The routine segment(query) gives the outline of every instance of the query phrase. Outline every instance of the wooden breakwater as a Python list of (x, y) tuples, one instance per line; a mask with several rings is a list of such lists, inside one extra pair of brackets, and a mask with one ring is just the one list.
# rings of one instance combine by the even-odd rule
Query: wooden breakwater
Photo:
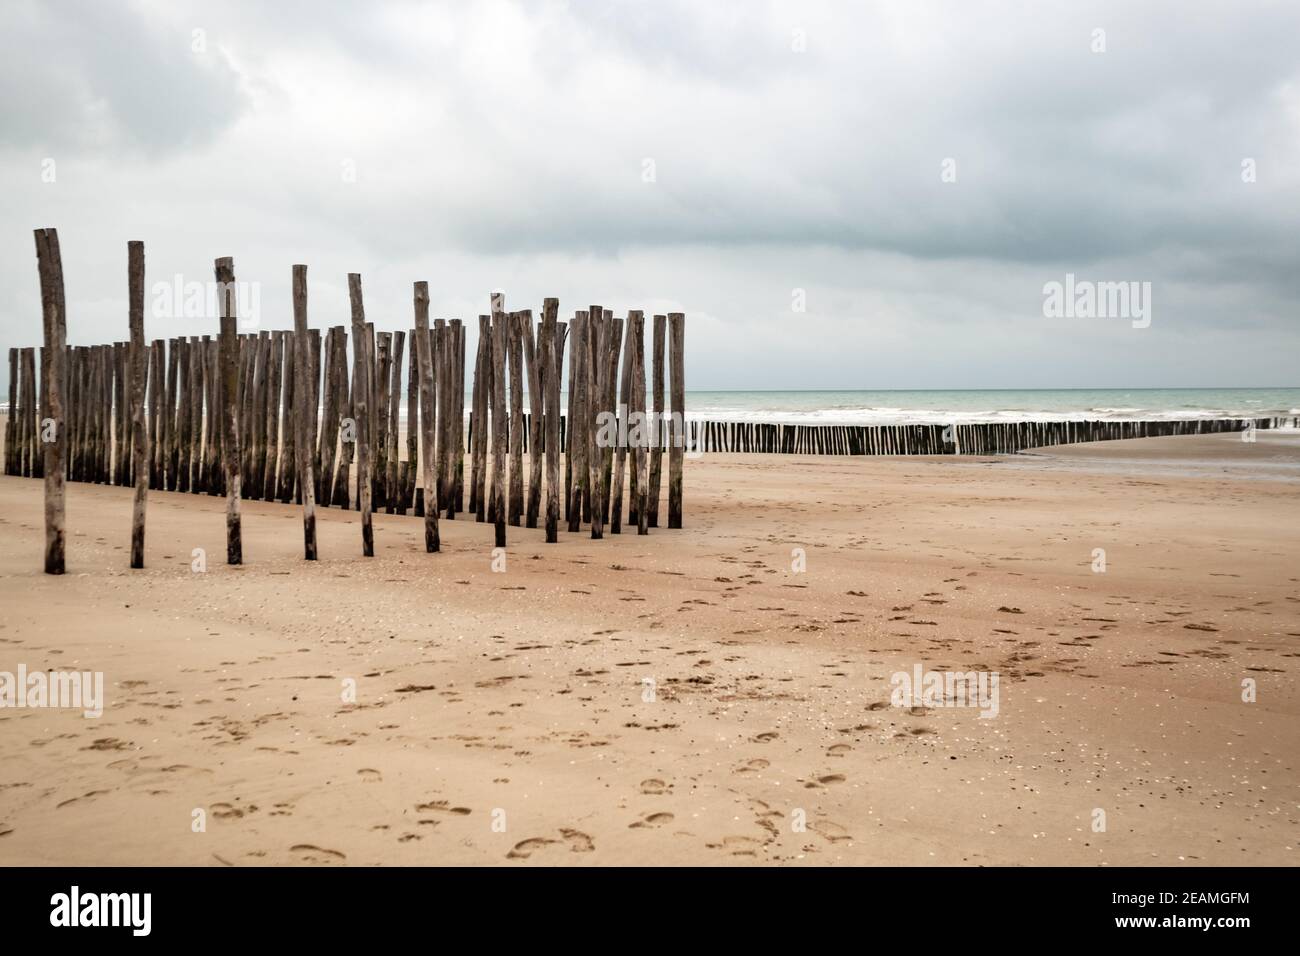
[(1270, 417), (1266, 418), (1205, 418), (1178, 420), (1031, 421), (951, 425), (937, 424), (857, 425), (815, 425), (699, 420), (688, 421), (688, 448), (700, 453), (749, 453), (815, 455), (997, 455), (1056, 445), (1137, 438), (1261, 430), (1298, 426), (1298, 417)]
[[(545, 527), (545, 541), (556, 543), (562, 518), (573, 533), (587, 526), (593, 539), (621, 531), (625, 478), (630, 521), (641, 535), (658, 526), (661, 458), (669, 451), (668, 527), (681, 528), (684, 397), (684, 313), (653, 317), (654, 408), (664, 408), (663, 365), (671, 368), (671, 409), (678, 425), (653, 438), (649, 428), (609, 427), (627, 406), (646, 410), (645, 326), (639, 311), (622, 318), (596, 304), (560, 322), (558, 299), (545, 299), (538, 322), (530, 310), (506, 311), (504, 294), (492, 294), (489, 314), (479, 315), (478, 347), (466, 389), (466, 326), (460, 319), (429, 321), (427, 282), (413, 285), (413, 328), (380, 332), (366, 319), (360, 275), (349, 275), (351, 327), (309, 328), (307, 266), (292, 267), (293, 329), (241, 331), (234, 261), (215, 260), (219, 332), (145, 341), (143, 331), (144, 247), (135, 241), (128, 245), (129, 340), (97, 345), (65, 344), (62, 267), (55, 230), (37, 230), (46, 346), (9, 349), (9, 399), (3, 467), (5, 475), (46, 478), (48, 572), (63, 572), (63, 480), (134, 487), (130, 566), (143, 567), (145, 509), (148, 489), (226, 497), (227, 562), (242, 564), (242, 500), (295, 502), (303, 506), (304, 558), (316, 559), (315, 509), (348, 508), (362, 512), (362, 554), (374, 555), (373, 509), (425, 518), (427, 552), (441, 550), (438, 520), (470, 519), (493, 524), (495, 545), (505, 546), (508, 526)], [(582, 386), (562, 410), (560, 399), (565, 372)], [(401, 441), (403, 395), (406, 435)]]

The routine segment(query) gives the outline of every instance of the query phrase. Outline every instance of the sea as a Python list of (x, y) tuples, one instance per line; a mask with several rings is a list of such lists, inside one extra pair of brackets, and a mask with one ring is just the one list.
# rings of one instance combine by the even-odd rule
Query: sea
[(803, 424), (842, 424), (875, 425), (922, 423), (961, 424), (987, 422), (1087, 420), (1146, 420), (1289, 417), (1300, 415), (1300, 388), (1168, 388), (917, 390), (834, 390), (688, 391), (686, 395), (687, 417), (713, 420)]
[[(920, 389), (861, 390), (687, 390), (686, 415), (691, 419), (799, 424), (843, 424), (874, 425), (922, 423), (962, 424), (985, 422), (1088, 420), (1163, 420), (1174, 419), (1295, 417), (1300, 414), (1300, 387), (1271, 388), (1117, 388), (924, 390)], [(567, 404), (567, 395), (561, 394), (562, 406)], [(0, 412), (7, 411), (7, 405), (0, 403)], [(405, 400), (400, 415), (405, 419)], [(471, 404), (467, 394), (466, 413)]]

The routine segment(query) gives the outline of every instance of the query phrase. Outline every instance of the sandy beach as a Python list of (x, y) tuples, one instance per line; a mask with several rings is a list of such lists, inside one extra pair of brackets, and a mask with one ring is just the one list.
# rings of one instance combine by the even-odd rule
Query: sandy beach
[[(587, 531), (545, 546), (542, 531), (511, 527), (504, 571), (493, 571), (491, 527), (462, 519), (442, 523), (443, 553), (424, 554), (422, 521), (376, 513), (376, 558), (363, 560), (356, 513), (319, 510), (320, 562), (303, 562), (300, 508), (246, 501), (243, 568), (224, 565), (224, 499), (160, 492), (149, 496), (146, 570), (128, 570), (131, 489), (69, 483), (67, 575), (41, 574), (41, 481), (0, 477), (0, 669), (103, 671), (106, 697), (102, 718), (56, 709), (0, 709), (0, 863), (81, 865), (746, 864), (1295, 864), (1300, 807), (1300, 594), (1300, 439), (1264, 432), (1253, 446), (1230, 434), (1100, 443), (995, 459), (712, 456), (686, 463), (686, 528), (590, 540)], [(996, 718), (972, 708), (891, 706), (891, 674), (923, 668), (997, 671), (1002, 687)], [(1255, 681), (1257, 700), (1243, 702), (1244, 679)]]

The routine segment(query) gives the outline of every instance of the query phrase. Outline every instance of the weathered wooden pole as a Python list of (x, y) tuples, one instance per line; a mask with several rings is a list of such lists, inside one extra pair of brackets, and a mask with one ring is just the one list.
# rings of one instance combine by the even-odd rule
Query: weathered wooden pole
[[(621, 535), (626, 461), (628, 450), (625, 442), (620, 440), (616, 449), (612, 484), (611, 533)], [(635, 323), (632, 320), (632, 313), (629, 314), (624, 331), (625, 340), (621, 359), (622, 363), (619, 379), (619, 393), (618, 410), (620, 419), (626, 419), (630, 407), (629, 394), (632, 356), (631, 340)], [(628, 426), (625, 420), (624, 427)]]
[(266, 426), (267, 430), (267, 460), (264, 498), (272, 500), (276, 491), (279, 472), (284, 466), (288, 451), (289, 436), (295, 429), (292, 407), (283, 400), (285, 376), (294, 374), (293, 356), (295, 351), (294, 333), (285, 331), (272, 333), (271, 359), (268, 371), (268, 396)]
[[(601, 358), (603, 364), (601, 410), (615, 416), (614, 423), (617, 430), (619, 387), (619, 359), (621, 352), (624, 320), (614, 318), (611, 310), (605, 310), (604, 322), (609, 328), (606, 338), (606, 346)], [(607, 444), (601, 451), (601, 485), (602, 519), (608, 525), (609, 519), (614, 454), (618, 440)]]
[(5, 430), (5, 443), (4, 474), (9, 475), (15, 474), (14, 463), (16, 459), (15, 448), (15, 423), (17, 415), (18, 349), (11, 346), (8, 351), (9, 369), (8, 401)]
[[(340, 335), (336, 346), (339, 350), (340, 365), (339, 384), (339, 442), (338, 461), (334, 477), (334, 503), (345, 510), (353, 506), (349, 492), (351, 470), (356, 450), (356, 414), (351, 403), (355, 384), (346, 367), (347, 330), (340, 326)], [(359, 347), (354, 340), (353, 351)], [(359, 510), (359, 500), (354, 504)]]
[(405, 332), (399, 330), (392, 333), (390, 356), (388, 395), (388, 423), (386, 431), (386, 443), (387, 473), (384, 480), (386, 491), (385, 506), (388, 514), (397, 513), (402, 491), (400, 480), (400, 415), (402, 392), (401, 386), (405, 345)]
[(534, 327), (531, 310), (525, 310), (520, 313), (520, 324), (528, 386), (530, 417), (529, 477), (525, 515), (525, 527), (537, 528), (542, 491), (545, 401), (545, 370), (535, 338), (538, 332)]
[(545, 539), (547, 543), (556, 543), (558, 539), (559, 504), (560, 408), (560, 377), (563, 355), (560, 333), (557, 325), (558, 299), (548, 297), (544, 302), (541, 328), (540, 357), (544, 395), (546, 478), (546, 500)]
[(239, 377), (239, 346), (236, 312), (236, 290), (233, 260), (230, 256), (215, 260), (215, 275), (220, 303), (220, 337), (219, 344), (224, 433), (223, 458), (224, 456), (227, 502), (227, 563), (233, 565), (242, 565), (241, 492), (241, 466), (238, 395)]
[[(19, 475), (25, 477), (35, 477), (34, 454), (36, 446), (34, 442), (35, 412), (34, 368), (34, 352), (32, 348), (20, 348), (21, 381), (19, 399), (17, 444), (18, 442)], [(98, 411), (97, 403), (93, 403)]]
[(145, 426), (144, 406), (145, 400), (145, 369), (146, 349), (144, 337), (144, 246), (142, 241), (129, 241), (128, 246), (129, 325), (129, 353), (130, 375), (129, 400), (130, 408), (134, 489), (130, 560), (130, 568), (138, 569), (144, 568), (144, 551), (147, 498), (150, 485), (148, 469), (146, 463), (148, 456), (148, 436)]
[(636, 468), (635, 498), (638, 535), (647, 535), (649, 526), (648, 504), (649, 482), (649, 465), (648, 442), (650, 430), (646, 422), (646, 399), (644, 325), (643, 313), (638, 311), (629, 314), (629, 321), (635, 324), (633, 337), (630, 344), (634, 351), (632, 370), (631, 405), (635, 408), (640, 426), (633, 446)]
[[(314, 402), (301, 400), (292, 414), (293, 418), (292, 427), (295, 431), (296, 467), (302, 496), (304, 535), (304, 558), (309, 561), (317, 559), (317, 542), (315, 504), (315, 488), (311, 434), (311, 422), (315, 415)], [(312, 365), (310, 353), (311, 343), (308, 326), (307, 265), (295, 264), (292, 268), (292, 282), (294, 321), (292, 344), (294, 355), (295, 395), (307, 398), (311, 396), (310, 379)]]
[(352, 411), (355, 421), (358, 496), (362, 522), (363, 554), (368, 557), (374, 556), (374, 547), (371, 508), (371, 491), (369, 441), (369, 395), (370, 391), (368, 343), (369, 337), (366, 326), (362, 297), (361, 278), (360, 274), (349, 274), (348, 278), (350, 294), (354, 357), (352, 400)]
[(648, 511), (649, 527), (658, 527), (659, 505), (661, 490), (663, 446), (664, 442), (663, 422), (665, 406), (664, 399), (664, 371), (666, 315), (656, 313), (653, 317), (652, 338), (653, 364), (651, 385), (652, 389), (654, 418), (651, 430), (652, 447), (649, 466)]
[[(312, 476), (318, 486), (322, 469), (319, 450), (322, 376), (321, 333), (319, 329), (309, 329), (308, 334), (308, 388), (310, 395), (308, 421), (307, 449), (312, 465)], [(321, 496), (317, 492), (316, 501), (319, 507)]]
[(374, 435), (375, 451), (375, 507), (383, 507), (387, 503), (389, 407), (391, 368), (392, 334), (388, 332), (376, 332), (377, 356), (374, 371), (377, 378), (374, 394), (376, 403), (374, 415), (379, 429)]
[(471, 507), (479, 523), (485, 521), (486, 511), (488, 412), (490, 388), (491, 338), (490, 316), (480, 315), (478, 343), (471, 412)]
[(523, 479), (523, 449), (525, 428), (523, 414), (523, 372), (522, 367), (523, 347), (519, 312), (512, 312), (507, 315), (507, 321), (510, 403), (508, 524), (519, 527), (524, 506)]
[(440, 510), (447, 506), (451, 494), (446, 480), (450, 469), (448, 461), (450, 450), (450, 405), (451, 375), (449, 357), (447, 324), (445, 319), (435, 319), (432, 334), (432, 351), (435, 373), (437, 428), (436, 432), (435, 465), (437, 492), (435, 507)]
[(46, 532), (45, 569), (46, 574), (63, 574), (65, 570), (65, 502), (66, 438), (64, 434), (63, 387), (66, 358), (66, 323), (65, 298), (60, 249), (56, 229), (35, 230), (35, 237), (41, 292), (45, 348), (42, 354), (41, 399), (41, 415), (43, 419), (45, 523)]
[(608, 388), (608, 361), (609, 341), (613, 328), (612, 318), (602, 318), (598, 321), (591, 319), (595, 345), (591, 354), (592, 360), (589, 384), (589, 408), (587, 424), (590, 431), (588, 475), (591, 502), (590, 507), (591, 538), (598, 540), (603, 538), (606, 510), (604, 495), (603, 467), (607, 441), (603, 438), (604, 430), (598, 427), (605, 408), (605, 398)]
[(418, 351), (417, 346), (418, 331), (413, 330), (410, 335), (408, 366), (406, 445), (407, 443), (406, 477), (403, 486), (400, 513), (405, 514), (408, 508), (415, 508), (415, 487), (419, 480), (417, 471), (419, 454), (420, 424)]
[[(291, 475), (296, 471), (298, 437), (295, 417), (298, 403), (294, 401), (297, 351), (294, 329), (272, 333), (272, 360), (268, 375), (269, 387), (267, 428), (269, 437), (267, 487), (267, 500), (274, 500), (281, 490), (284, 483), (280, 476), (287, 471)], [(313, 476), (317, 475), (312, 445), (307, 450), (313, 461)], [(321, 507), (321, 499), (318, 493), (315, 498), (317, 507)]]
[(465, 327), (460, 319), (452, 320), (456, 348), (452, 373), (453, 386), (453, 408), (452, 423), (454, 439), (453, 458), (453, 482), (452, 499), (447, 517), (454, 519), (457, 511), (462, 510), (464, 489), (464, 466), (465, 446), (464, 427), (465, 417), (464, 398), (465, 394), (464, 377), (466, 343), (467, 337)]
[(568, 458), (571, 463), (572, 479), (571, 495), (568, 512), (569, 532), (574, 533), (580, 530), (587, 480), (587, 392), (589, 361), (587, 339), (590, 328), (587, 312), (577, 310), (571, 324), (570, 359), (572, 370), (571, 392), (573, 396), (569, 419)]
[(505, 463), (507, 452), (506, 387), (507, 317), (504, 307), (504, 297), (502, 293), (493, 293), (491, 297), (492, 331), (492, 439), (493, 445), (492, 468), (493, 517), (495, 528), (495, 546), (501, 548), (506, 546), (506, 515)]
[[(568, 324), (569, 353), (567, 388), (567, 430), (565, 456), (565, 494), (564, 498), (565, 518), (569, 521), (574, 493), (574, 482), (576, 463), (574, 456), (573, 427), (575, 419), (575, 408), (577, 391), (576, 384), (576, 341), (579, 331), (578, 313), (575, 313), (574, 319)], [(564, 364), (562, 354), (557, 361), (557, 367), (563, 370)]]
[(682, 488), (686, 421), (685, 417), (684, 330), (685, 317), (683, 313), (670, 313), (668, 317), (669, 339), (671, 410), (673, 425), (673, 443), (670, 449), (668, 502), (669, 506), (669, 529), (680, 529), (682, 525)]
[[(420, 401), (420, 434), (423, 444), (419, 459), (422, 465), (426, 553), (434, 553), (440, 551), (437, 496), (437, 479), (435, 463), (436, 389), (432, 351), (432, 338), (430, 333), (428, 283), (422, 281), (414, 283), (415, 340), (413, 344), (418, 366)], [(412, 468), (417, 459), (412, 455)], [(408, 420), (408, 429), (414, 426)]]
[(328, 328), (325, 333), (323, 342), (321, 386), (321, 415), (313, 451), (315, 465), (313, 472), (316, 484), (315, 494), (318, 507), (330, 507), (332, 490), (329, 486), (332, 476), (330, 465), (330, 457), (326, 452), (325, 447), (331, 414), (336, 398), (333, 379), (334, 371), (334, 361), (333, 346), (335, 335), (334, 328)]

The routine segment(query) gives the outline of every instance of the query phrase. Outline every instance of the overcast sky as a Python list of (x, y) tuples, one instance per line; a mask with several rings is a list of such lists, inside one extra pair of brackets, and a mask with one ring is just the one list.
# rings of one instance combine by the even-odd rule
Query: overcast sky
[[(239, 280), (259, 283), (262, 328), (291, 328), (290, 265), (308, 263), (312, 326), (348, 322), (347, 272), (362, 273), (368, 317), (384, 330), (412, 325), (411, 282), (429, 280), (434, 317), (476, 319), (498, 287), (515, 310), (558, 296), (562, 318), (585, 306), (686, 313), (689, 388), (1180, 386), (1300, 386), (1300, 3), (772, 3), (742, 2), (358, 4), (4, 2), (0, 23), (0, 347), (39, 344), (41, 326), (33, 228), (56, 226), (62, 243), (70, 342), (88, 345), (127, 337), (126, 241), (145, 241), (148, 283), (211, 280), (213, 258), (233, 255)], [(1045, 318), (1043, 286), (1072, 273), (1081, 280), (1151, 282), (1150, 327), (1119, 318)], [(216, 318), (157, 317), (149, 310), (147, 337), (216, 333)]]

